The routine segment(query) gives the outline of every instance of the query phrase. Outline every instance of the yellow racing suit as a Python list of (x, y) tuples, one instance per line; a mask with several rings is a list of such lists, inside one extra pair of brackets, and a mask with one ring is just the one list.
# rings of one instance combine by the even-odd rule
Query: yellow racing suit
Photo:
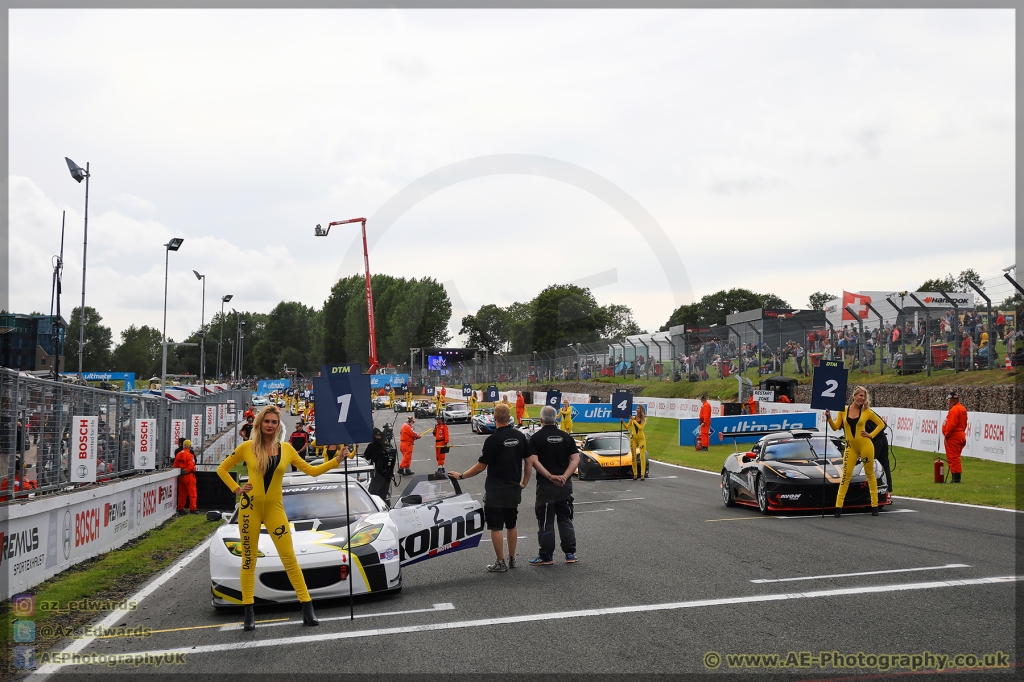
[(303, 460), (289, 443), (281, 443), (279, 460), (269, 477), (269, 486), (265, 486), (265, 475), (259, 471), (252, 441), (245, 441), (219, 465), (217, 472), (224, 483), (233, 491), (239, 486), (228, 471), (240, 462), (244, 462), (247, 467), (252, 490), (241, 494), (238, 521), (242, 552), (242, 561), (240, 577), (243, 605), (254, 604), (254, 579), (261, 525), (266, 527), (275, 546), (300, 603), (312, 601), (294, 553), (289, 524), (283, 505), (282, 479), (290, 464), (313, 478), (320, 475), (339, 465), (339, 460), (331, 459), (316, 467), (310, 465)]
[[(841, 411), (835, 420), (828, 420), (832, 429), (844, 429), (847, 446), (843, 454), (843, 463), (842, 476), (836, 502), (836, 508), (842, 508), (852, 475), (858, 459), (864, 461), (864, 470), (869, 487), (871, 507), (878, 507), (878, 489), (874, 466), (874, 445), (872, 439), (882, 431), (886, 424), (870, 408), (864, 407), (857, 419), (851, 420), (848, 416), (848, 409)], [(859, 435), (868, 419), (877, 425), (867, 438)]]
[(646, 439), (644, 431), (645, 424), (640, 424), (636, 417), (632, 417), (628, 423), (630, 451), (632, 460), (632, 469), (634, 478), (638, 477), (638, 465), (641, 479), (646, 477)]
[(560, 409), (558, 413), (558, 417), (561, 422), (560, 428), (567, 433), (572, 433), (573, 426), (572, 417), (572, 407), (568, 405)]

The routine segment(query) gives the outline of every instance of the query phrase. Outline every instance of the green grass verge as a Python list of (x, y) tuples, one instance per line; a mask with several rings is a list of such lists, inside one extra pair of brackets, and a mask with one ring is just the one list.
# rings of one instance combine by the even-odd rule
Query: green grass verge
[[(96, 612), (69, 610), (68, 605), (84, 598), (117, 601), (130, 597), (148, 579), (183, 554), (198, 545), (213, 531), (217, 524), (207, 522), (203, 513), (199, 513), (171, 519), (122, 547), (74, 566), (45, 582), (27, 591), (35, 596), (36, 606), (35, 615), (24, 619), (36, 621), (37, 634), (42, 625), (52, 625), (64, 628), (78, 628), (90, 622), (100, 614)], [(11, 625), (15, 619), (9, 599), (3, 603), (6, 641), (10, 641)], [(45, 638), (38, 635), (33, 645), (38, 651), (47, 649), (61, 638)], [(42, 607), (56, 604), (58, 611)]]
[[(894, 447), (895, 467), (893, 471), (895, 495), (999, 507), (1013, 509), (1024, 509), (1024, 496), (1017, 486), (1024, 486), (1024, 466), (965, 457), (963, 461), (963, 483), (958, 485), (933, 483), (933, 464), (938, 454)], [(651, 417), (645, 430), (650, 456), (657, 460), (719, 473), (726, 457), (735, 450), (732, 444), (712, 444), (707, 452), (696, 452), (692, 446), (678, 446), (678, 420)], [(580, 424), (574, 424), (574, 432), (581, 433), (616, 430), (616, 424)], [(530, 416), (538, 416), (540, 407), (531, 405)]]

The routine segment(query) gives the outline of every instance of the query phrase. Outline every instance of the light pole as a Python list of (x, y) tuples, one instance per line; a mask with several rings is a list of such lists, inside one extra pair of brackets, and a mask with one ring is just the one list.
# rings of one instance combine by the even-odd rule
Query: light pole
[(240, 321), (239, 330), (239, 350), (238, 355), (239, 375), (239, 380), (242, 380), (244, 364), (243, 360), (244, 354), (244, 328), (247, 323), (243, 317)]
[(200, 375), (200, 395), (205, 395), (205, 389), (204, 371), (205, 367), (205, 275), (202, 275), (193, 269), (196, 278), (202, 281), (201, 327), (200, 330), (200, 367), (199, 371)]
[(221, 300), (222, 302), (221, 316), (220, 331), (220, 339), (218, 343), (217, 362), (217, 380), (220, 381), (221, 373), (221, 352), (223, 341), (224, 311), (224, 304), (232, 299), (233, 295), (224, 295)]
[(161, 383), (161, 393), (166, 399), (166, 378), (167, 356), (166, 321), (167, 311), (168, 274), (169, 264), (169, 253), (179, 249), (183, 241), (181, 238), (173, 238), (165, 245), (165, 285), (163, 315), (162, 354)]
[(85, 312), (86, 265), (88, 211), (88, 196), (90, 172), (88, 162), (84, 170), (67, 157), (65, 157), (69, 170), (73, 179), (81, 184), (82, 178), (86, 180), (84, 225), (83, 240), (83, 256), (82, 291), (80, 314), (80, 325), (78, 378), (82, 381), (83, 367)]

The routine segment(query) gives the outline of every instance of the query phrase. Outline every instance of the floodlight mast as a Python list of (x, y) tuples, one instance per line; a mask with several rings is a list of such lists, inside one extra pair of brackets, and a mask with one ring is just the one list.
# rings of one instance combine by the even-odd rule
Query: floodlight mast
[(318, 223), (315, 228), (315, 237), (327, 236), (332, 226), (359, 222), (361, 225), (364, 256), (366, 301), (367, 309), (369, 340), (369, 365), (366, 374), (375, 374), (379, 366), (375, 331), (374, 308), (366, 236), (366, 218), (359, 217), (347, 220), (330, 222), (324, 229)]

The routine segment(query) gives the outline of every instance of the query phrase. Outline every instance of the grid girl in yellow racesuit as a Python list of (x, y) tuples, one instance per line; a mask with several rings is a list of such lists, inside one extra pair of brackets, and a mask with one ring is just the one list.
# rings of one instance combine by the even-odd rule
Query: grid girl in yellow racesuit
[(563, 406), (558, 413), (558, 418), (560, 421), (560, 428), (565, 432), (571, 434), (573, 428), (572, 413), (572, 409), (566, 398), (563, 402)]
[[(858, 458), (864, 461), (864, 470), (869, 486), (872, 516), (878, 516), (878, 489), (874, 466), (874, 445), (872, 440), (884, 429), (885, 425), (881, 418), (870, 409), (870, 399), (866, 390), (862, 385), (854, 388), (852, 404), (844, 410), (833, 420), (829, 411), (824, 412), (832, 429), (843, 429), (846, 440), (846, 448), (843, 454), (843, 468), (841, 481), (836, 501), (835, 517), (840, 517), (845, 498)], [(865, 431), (865, 425), (870, 420), (877, 426), (870, 432)]]
[[(289, 523), (283, 505), (282, 479), (290, 464), (313, 478), (320, 475), (339, 465), (340, 459), (331, 459), (316, 467), (310, 465), (303, 460), (289, 443), (281, 441), (283, 430), (280, 420), (280, 411), (276, 406), (268, 405), (261, 410), (255, 420), (250, 440), (244, 442), (218, 466), (217, 472), (223, 482), (237, 495), (241, 495), (238, 520), (242, 551), (241, 582), (242, 602), (245, 607), (244, 630), (256, 629), (253, 610), (255, 570), (261, 524), (266, 527), (303, 609), (303, 620), (306, 625), (318, 625), (310, 597), (294, 553)], [(248, 470), (249, 479), (245, 485), (239, 487), (228, 472), (240, 462), (244, 462)], [(349, 456), (347, 448), (342, 448), (339, 457)]]
[(638, 480), (638, 461), (639, 459), (639, 478), (642, 482), (646, 477), (646, 440), (644, 429), (646, 421), (644, 405), (638, 405), (635, 414), (626, 425), (629, 435), (630, 452), (632, 460), (633, 480)]

